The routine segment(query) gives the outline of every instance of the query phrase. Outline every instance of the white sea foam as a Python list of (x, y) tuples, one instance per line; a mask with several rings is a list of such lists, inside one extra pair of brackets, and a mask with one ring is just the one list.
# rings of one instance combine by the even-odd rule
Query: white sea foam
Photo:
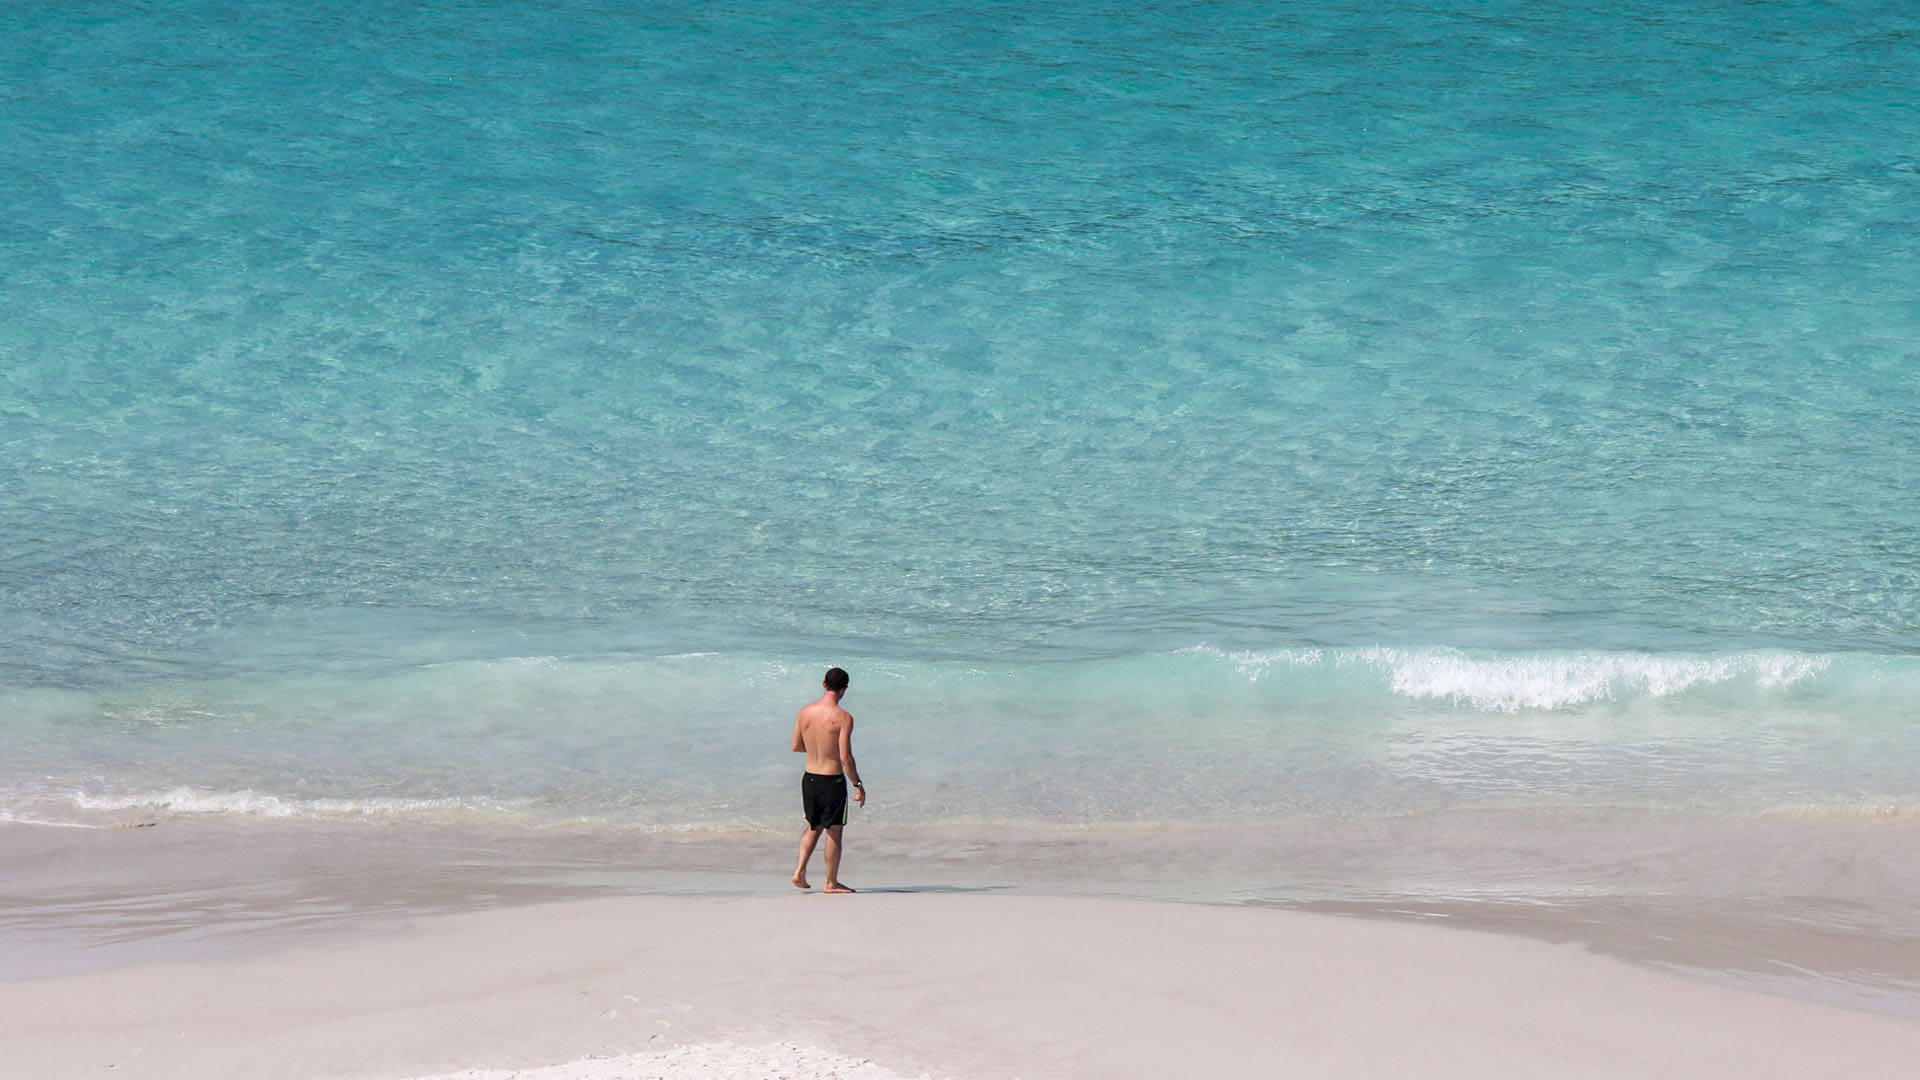
[(15, 824), (67, 828), (80, 828), (85, 829), (122, 827), (112, 823), (96, 823), (69, 821), (20, 813), (10, 808), (0, 807), (0, 822)]
[[(691, 838), (759, 834), (773, 827), (763, 822), (643, 820), (610, 805), (598, 813), (559, 808), (532, 797), (504, 798), (477, 795), (460, 798), (301, 798), (246, 789), (225, 791), (180, 785), (167, 790), (101, 793), (84, 791), (28, 794), (0, 791), (0, 822), (82, 828), (123, 828), (150, 825), (169, 818), (237, 818), (263, 820), (345, 821), (382, 824), (461, 825), (602, 830)], [(784, 823), (772, 831), (785, 832)]]
[(1780, 805), (1765, 811), (1761, 816), (1770, 818), (1816, 822), (1881, 822), (1907, 824), (1920, 823), (1920, 804), (1893, 802), (1863, 802), (1857, 803), (1805, 804)]
[(1525, 709), (1563, 709), (1599, 701), (1637, 696), (1666, 697), (1704, 686), (1746, 680), (1765, 690), (1797, 684), (1829, 668), (1830, 657), (1779, 652), (1753, 652), (1694, 657), (1591, 651), (1557, 654), (1475, 655), (1452, 649), (1404, 649), (1381, 647), (1358, 649), (1301, 649), (1264, 652), (1228, 652), (1203, 646), (1182, 651), (1220, 657), (1253, 681), (1269, 677), (1278, 669), (1358, 669), (1383, 675), (1391, 692), (1409, 698), (1442, 700), (1484, 711), (1513, 712)]
[(452, 812), (466, 809), (460, 799), (379, 798), (301, 798), (277, 796), (252, 790), (218, 791), (188, 787), (177, 787), (167, 791), (114, 794), (72, 793), (71, 802), (75, 808), (90, 811), (137, 811), (145, 813), (183, 816), (216, 814), (270, 818), (390, 818)]
[(1267, 677), (1275, 668), (1310, 668), (1327, 662), (1328, 658), (1341, 655), (1339, 651), (1314, 648), (1261, 651), (1248, 650), (1226, 651), (1205, 644), (1178, 650), (1180, 654), (1198, 655), (1226, 660), (1241, 674), (1254, 681)]
[(1393, 691), (1409, 697), (1442, 699), (1489, 711), (1511, 712), (1526, 709), (1557, 709), (1629, 696), (1665, 697), (1702, 686), (1747, 678), (1765, 688), (1792, 685), (1827, 668), (1827, 658), (1779, 653), (1754, 653), (1695, 658), (1588, 652), (1561, 655), (1478, 658), (1452, 651), (1369, 650), (1359, 655), (1389, 672)]
[(580, 1060), (539, 1068), (511, 1070), (474, 1069), (417, 1079), (422, 1080), (706, 1080), (736, 1080), (747, 1077), (778, 1077), (787, 1080), (905, 1080), (903, 1075), (866, 1060), (788, 1042), (758, 1047), (741, 1047), (726, 1043), (691, 1044), (656, 1052)]

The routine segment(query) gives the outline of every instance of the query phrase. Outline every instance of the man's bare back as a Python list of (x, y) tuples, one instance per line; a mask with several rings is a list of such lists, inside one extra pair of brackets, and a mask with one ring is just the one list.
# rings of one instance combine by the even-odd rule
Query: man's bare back
[(844, 775), (840, 742), (844, 733), (850, 735), (852, 716), (827, 697), (801, 708), (796, 719), (796, 741), (801, 745), (795, 748), (806, 754), (806, 771), (819, 775)]
[(838, 705), (850, 681), (842, 669), (831, 668), (823, 681), (823, 697), (800, 710), (793, 729), (791, 750), (807, 755), (802, 784), (803, 810), (809, 824), (800, 841), (799, 860), (792, 881), (797, 888), (811, 888), (805, 873), (815, 844), (824, 832), (827, 839), (827, 877), (823, 892), (848, 893), (855, 891), (838, 881), (842, 828), (846, 820), (847, 784), (851, 780), (855, 802), (864, 807), (865, 792), (851, 748), (852, 716)]

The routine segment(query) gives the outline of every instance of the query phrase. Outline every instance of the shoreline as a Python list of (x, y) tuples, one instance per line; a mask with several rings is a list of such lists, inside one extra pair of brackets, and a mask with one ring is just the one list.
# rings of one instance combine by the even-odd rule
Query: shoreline
[(1891, 1075), (1920, 1051), (1920, 1022), (1708, 985), (1563, 946), (1508, 935), (1256, 908), (1076, 897), (908, 892), (830, 898), (789, 895), (611, 897), (414, 918), (405, 931), (200, 963), (149, 963), (100, 972), (0, 984), (0, 1057), (40, 1080), (100, 1074), (168, 1080), (271, 1075), (395, 1080), (564, 1065), (553, 1077), (636, 1076), (584, 1062), (675, 1051), (684, 1077), (724, 1076), (701, 1065), (733, 1055), (813, 1055), (818, 1076), (1145, 1078), (1178, 1074), (1360, 1076), (1441, 1075), (1780, 1077), (1846, 1073)]

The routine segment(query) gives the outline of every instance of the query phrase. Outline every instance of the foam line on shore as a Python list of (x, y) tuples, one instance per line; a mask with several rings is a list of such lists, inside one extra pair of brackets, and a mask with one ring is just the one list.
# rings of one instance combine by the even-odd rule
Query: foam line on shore
[[(874, 1063), (791, 1042), (745, 1047), (722, 1042), (677, 1046), (663, 1051), (584, 1059), (550, 1066), (519, 1070), (474, 1069), (417, 1078), (412, 1080), (740, 1080), (747, 1077), (777, 1077), (781, 1080), (906, 1080), (902, 1075)], [(926, 1073), (914, 1080), (931, 1080)]]

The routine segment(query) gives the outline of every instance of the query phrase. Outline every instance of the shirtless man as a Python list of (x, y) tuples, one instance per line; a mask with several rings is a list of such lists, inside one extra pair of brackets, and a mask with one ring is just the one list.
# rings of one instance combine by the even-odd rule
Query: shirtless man
[(806, 754), (806, 769), (802, 781), (803, 806), (808, 826), (800, 840), (798, 865), (791, 882), (800, 889), (810, 888), (806, 872), (816, 844), (823, 831), (827, 836), (825, 893), (852, 893), (856, 891), (838, 881), (842, 830), (847, 818), (847, 781), (852, 781), (855, 800), (864, 807), (866, 796), (851, 749), (852, 716), (838, 706), (850, 682), (846, 672), (835, 666), (827, 671), (823, 680), (823, 697), (799, 710), (793, 732), (791, 750)]

